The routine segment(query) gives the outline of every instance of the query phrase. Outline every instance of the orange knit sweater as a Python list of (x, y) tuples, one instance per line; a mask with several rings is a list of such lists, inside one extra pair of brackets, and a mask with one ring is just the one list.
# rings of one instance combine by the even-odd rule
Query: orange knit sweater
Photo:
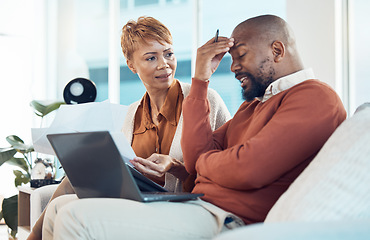
[(341, 101), (335, 92), (327, 85), (317, 80), (307, 80), (275, 95), (263, 103), (257, 100), (243, 103), (233, 118), (213, 133), (209, 125), (209, 106), (206, 96), (208, 83), (194, 79), (190, 93), (183, 103), (183, 132), (181, 141), (185, 165), (188, 172), (198, 174), (193, 192), (206, 194), (201, 198), (211, 203), (242, 218), (246, 224), (263, 221), (271, 207), (315, 156), (332, 133), (346, 119), (346, 113)]

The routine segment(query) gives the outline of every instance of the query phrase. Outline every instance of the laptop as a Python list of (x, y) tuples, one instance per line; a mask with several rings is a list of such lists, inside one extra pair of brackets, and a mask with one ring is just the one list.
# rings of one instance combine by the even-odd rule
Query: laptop
[(120, 198), (133, 200), (142, 202), (163, 201), (182, 201), (194, 199), (204, 194), (197, 194), (181, 192), (177, 193), (169, 192), (164, 188), (146, 177), (131, 166), (125, 163), (112, 137), (108, 131), (98, 131), (96, 132), (86, 132), (55, 134), (49, 134), (47, 137), (53, 148), (75, 192), (79, 198)]

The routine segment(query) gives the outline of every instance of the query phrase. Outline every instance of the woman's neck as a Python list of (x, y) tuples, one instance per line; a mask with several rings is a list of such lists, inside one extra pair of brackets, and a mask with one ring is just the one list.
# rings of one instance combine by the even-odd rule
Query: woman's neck
[(160, 91), (148, 91), (148, 96), (149, 94), (151, 108), (155, 108), (155, 111), (158, 112), (159, 112), (164, 103), (165, 100), (168, 92), (168, 89)]
[(148, 91), (149, 98), (150, 100), (151, 116), (154, 124), (157, 125), (159, 124), (158, 119), (158, 115), (165, 101), (168, 91), (168, 89), (164, 90), (166, 91)]

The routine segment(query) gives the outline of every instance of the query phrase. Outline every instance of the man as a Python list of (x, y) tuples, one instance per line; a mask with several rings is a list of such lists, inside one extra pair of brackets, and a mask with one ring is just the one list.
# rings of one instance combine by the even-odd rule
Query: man
[[(56, 239), (200, 239), (210, 239), (221, 231), (245, 224), (263, 221), (268, 212), (279, 197), (311, 161), (334, 130), (346, 117), (346, 113), (339, 98), (329, 86), (314, 79), (312, 71), (304, 70), (296, 49), (294, 37), (285, 21), (276, 16), (264, 15), (247, 20), (236, 27), (233, 32), (231, 38), (222, 37), (216, 42), (212, 39), (198, 49), (196, 68), (190, 93), (183, 103), (184, 127), (182, 139), (185, 166), (188, 172), (198, 174), (193, 192), (205, 194), (201, 200), (178, 203), (172, 202), (141, 203), (123, 199), (86, 199), (74, 201), (62, 207), (55, 199), (49, 207), (45, 219), (43, 236), (50, 236)], [(231, 68), (243, 89), (243, 95), (246, 100), (232, 119), (213, 133), (208, 120), (209, 104), (206, 97), (208, 82), (226, 52), (231, 54), (233, 61)]]
[[(304, 69), (298, 53), (292, 31), (284, 20), (276, 16), (266, 15), (250, 19), (238, 25), (232, 33), (232, 39), (221, 38), (217, 44), (210, 41), (198, 50), (196, 68), (191, 91), (183, 106), (184, 120), (184, 129), (182, 139), (183, 154), (186, 168), (189, 173), (198, 173), (194, 192), (206, 194), (202, 199), (214, 204), (241, 217), (245, 223), (250, 223), (263, 221), (269, 210), (280, 196), (311, 161), (334, 130), (346, 117), (346, 113), (340, 100), (334, 91), (324, 83), (315, 80), (311, 70)], [(231, 70), (241, 83), (245, 100), (233, 118), (218, 130), (212, 133), (207, 122), (208, 106), (204, 96), (208, 82), (225, 52), (229, 47), (232, 60)]]

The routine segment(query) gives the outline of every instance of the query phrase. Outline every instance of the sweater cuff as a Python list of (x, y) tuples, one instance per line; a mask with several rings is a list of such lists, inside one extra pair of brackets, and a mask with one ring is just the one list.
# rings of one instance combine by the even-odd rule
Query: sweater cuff
[(204, 81), (193, 78), (192, 77), (192, 82), (190, 91), (189, 96), (193, 97), (191, 98), (202, 99), (207, 99), (207, 93), (209, 82), (210, 81)]

